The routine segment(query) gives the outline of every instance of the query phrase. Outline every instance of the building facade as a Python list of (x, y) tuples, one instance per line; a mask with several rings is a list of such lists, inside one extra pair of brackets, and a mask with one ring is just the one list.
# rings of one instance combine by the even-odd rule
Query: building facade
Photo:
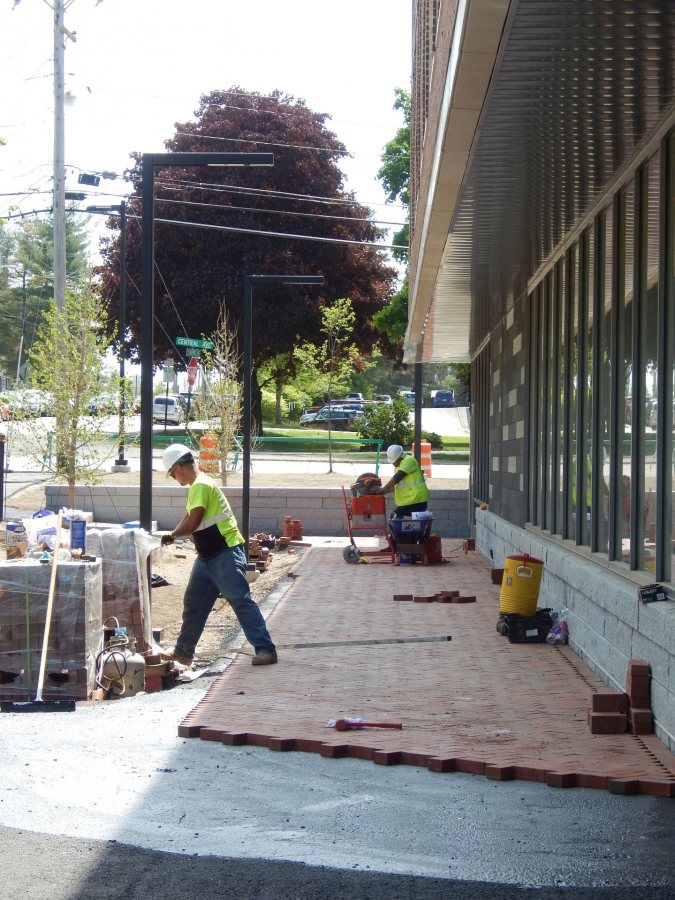
[[(479, 550), (496, 562), (513, 552), (529, 552), (546, 562), (541, 605), (569, 608), (570, 644), (611, 686), (623, 690), (628, 659), (648, 659), (652, 670), (652, 705), (658, 735), (675, 749), (675, 449), (674, 426), (675, 329), (675, 2), (636, 0), (412, 0), (414, 26), (410, 302), (405, 358), (408, 363), (471, 361), (473, 523)], [(664, 585), (667, 601), (640, 604), (637, 589), (654, 581)]]

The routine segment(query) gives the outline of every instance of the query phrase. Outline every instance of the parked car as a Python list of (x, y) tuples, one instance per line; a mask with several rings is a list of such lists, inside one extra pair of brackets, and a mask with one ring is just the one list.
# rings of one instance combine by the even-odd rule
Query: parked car
[(166, 424), (180, 425), (184, 420), (184, 412), (181, 397), (173, 395), (159, 395), (154, 397), (153, 404), (153, 423)]
[(345, 394), (345, 399), (348, 400), (362, 401), (365, 399), (362, 393), (358, 392), (353, 392)]
[(406, 391), (402, 390), (398, 392), (403, 398), (406, 403), (410, 406), (415, 406), (415, 391)]
[(303, 413), (300, 417), (299, 422), (300, 425), (306, 425), (312, 423), (316, 417), (318, 410), (311, 412), (307, 411)]
[(313, 421), (309, 424), (319, 428), (330, 428), (336, 430), (351, 430), (355, 420), (359, 417), (360, 413), (354, 410), (331, 407), (330, 414), (327, 407), (323, 407), (316, 415)]
[(387, 394), (374, 394), (374, 401), (388, 405), (391, 405), (393, 402), (391, 395)]
[(452, 390), (437, 390), (433, 399), (433, 407), (455, 407), (456, 405), (454, 391)]

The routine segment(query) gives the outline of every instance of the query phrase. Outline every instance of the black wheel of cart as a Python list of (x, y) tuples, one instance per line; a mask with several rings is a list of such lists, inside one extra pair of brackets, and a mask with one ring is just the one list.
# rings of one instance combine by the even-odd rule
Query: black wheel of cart
[(346, 546), (343, 551), (343, 557), (346, 562), (352, 564), (358, 563), (360, 558), (357, 550), (352, 545)]

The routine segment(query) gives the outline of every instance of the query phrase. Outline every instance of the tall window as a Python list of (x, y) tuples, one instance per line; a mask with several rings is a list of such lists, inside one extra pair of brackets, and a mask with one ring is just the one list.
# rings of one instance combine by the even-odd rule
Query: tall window
[(675, 175), (675, 136), (671, 135), (667, 144), (666, 154), (663, 160), (667, 198), (663, 201), (665, 205), (664, 215), (661, 221), (667, 221), (662, 237), (665, 252), (662, 256), (664, 271), (660, 274), (663, 282), (661, 294), (663, 314), (660, 321), (661, 329), (665, 328), (664, 340), (660, 343), (664, 347), (663, 360), (663, 376), (659, 380), (659, 393), (662, 404), (661, 418), (664, 426), (664, 466), (658, 477), (659, 491), (664, 503), (664, 532), (659, 546), (664, 547), (663, 578), (671, 581), (675, 581), (675, 502), (671, 499), (675, 481), (675, 270), (675, 199), (672, 188)]
[(554, 365), (555, 356), (554, 347), (555, 325), (555, 281), (553, 272), (549, 272), (546, 278), (544, 299), (545, 315), (543, 322), (546, 331), (545, 335), (543, 364), (545, 380), (544, 415), (543, 419), (545, 432), (544, 443), (545, 450), (544, 463), (545, 469), (543, 477), (544, 487), (543, 491), (545, 508), (543, 521), (548, 531), (554, 531), (554, 515), (553, 510), (555, 497), (554, 488), (555, 484), (554, 471), (554, 449), (555, 443), (553, 406), (555, 395), (555, 383), (556, 379)]
[(646, 262), (642, 288), (643, 300), (640, 312), (641, 374), (641, 393), (644, 406), (643, 423), (644, 433), (641, 486), (643, 494), (640, 512), (642, 523), (641, 531), (642, 541), (638, 561), (639, 567), (655, 573), (656, 525), (656, 451), (658, 400), (657, 391), (658, 359), (658, 336), (660, 325), (658, 318), (659, 258), (660, 222), (660, 168), (658, 154), (649, 161), (646, 176), (647, 193), (645, 250)]
[(565, 473), (565, 503), (567, 518), (563, 536), (574, 538), (576, 527), (576, 487), (578, 459), (577, 413), (578, 407), (580, 360), (580, 343), (578, 311), (579, 307), (578, 253), (575, 246), (567, 252), (567, 289), (566, 330), (567, 338), (565, 355), (567, 372), (566, 387), (566, 432), (564, 465)]
[(580, 331), (584, 340), (580, 343), (579, 392), (581, 406), (579, 419), (580, 425), (580, 434), (578, 455), (580, 470), (578, 482), (581, 495), (580, 513), (581, 521), (580, 538), (583, 545), (590, 546), (591, 540), (592, 488), (592, 434), (594, 339), (595, 259), (595, 236), (593, 228), (589, 228), (582, 237), (583, 245), (583, 269), (580, 273), (580, 304), (579, 309)]
[(539, 524), (540, 468), (542, 442), (540, 433), (541, 411), (540, 395), (541, 357), (539, 350), (541, 338), (541, 329), (540, 318), (542, 289), (540, 284), (529, 297), (530, 309), (529, 349), (530, 370), (529, 399), (530, 414), (529, 419), (528, 489), (528, 520), (534, 524)]
[(597, 475), (597, 489), (594, 493), (592, 516), (595, 532), (594, 544), (598, 550), (607, 552), (608, 546), (609, 491), (610, 463), (609, 453), (610, 441), (610, 392), (612, 369), (611, 336), (612, 314), (612, 297), (614, 277), (613, 264), (613, 235), (614, 227), (612, 206), (601, 214), (601, 232), (603, 239), (602, 293), (600, 299), (602, 316), (595, 325), (599, 331), (599, 348), (600, 358), (595, 368), (598, 375), (597, 395), (598, 409), (598, 432), (596, 436), (597, 445), (594, 454), (598, 470)]
[[(619, 473), (619, 502), (617, 508), (615, 558), (628, 562), (631, 548), (631, 459), (638, 446), (637, 434), (632, 434), (633, 403), (632, 390), (633, 352), (633, 305), (634, 267), (635, 187), (633, 182), (624, 192), (621, 204), (623, 215), (622, 241), (623, 263), (622, 293), (617, 298), (618, 351), (620, 355), (617, 364), (619, 415), (623, 409), (623, 422), (617, 433), (618, 443), (617, 449)], [(640, 402), (636, 396), (635, 403)]]

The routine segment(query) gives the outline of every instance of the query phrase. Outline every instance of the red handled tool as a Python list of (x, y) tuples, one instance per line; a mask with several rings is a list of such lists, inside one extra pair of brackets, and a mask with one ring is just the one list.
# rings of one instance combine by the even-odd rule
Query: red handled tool
[(352, 721), (344, 718), (336, 719), (335, 728), (340, 731), (344, 731), (352, 729), (366, 728), (370, 727), (385, 728), (402, 729), (402, 723), (365, 722), (363, 721)]

